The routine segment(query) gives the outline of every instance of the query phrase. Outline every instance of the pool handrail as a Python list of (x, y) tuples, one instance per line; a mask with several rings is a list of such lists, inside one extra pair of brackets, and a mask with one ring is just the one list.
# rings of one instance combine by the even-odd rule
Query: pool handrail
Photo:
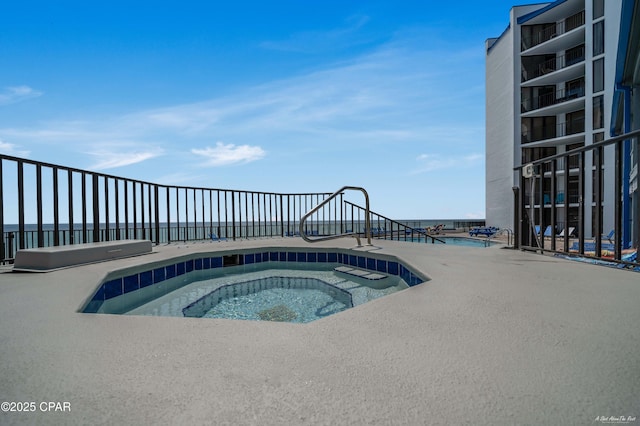
[(365, 234), (367, 238), (367, 245), (372, 246), (371, 240), (370, 211), (369, 197), (367, 192), (363, 187), (349, 186), (344, 186), (336, 191), (300, 218), (299, 231), (301, 238), (307, 242), (311, 243), (336, 239), (345, 237), (354, 236), (357, 240), (358, 246), (362, 246), (358, 232), (348, 232), (334, 235), (324, 236), (312, 239), (307, 236), (305, 229), (305, 223), (307, 219), (338, 195), (343, 194), (345, 190), (353, 190), (360, 191), (364, 194), (365, 200)]

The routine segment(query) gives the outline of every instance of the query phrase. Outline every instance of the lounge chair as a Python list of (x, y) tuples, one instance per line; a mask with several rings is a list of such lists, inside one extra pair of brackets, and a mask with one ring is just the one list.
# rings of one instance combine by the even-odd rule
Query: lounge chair
[(637, 250), (634, 250), (634, 251), (630, 253), (624, 254), (621, 256), (621, 260), (629, 262), (636, 262), (637, 260)]
[(217, 234), (216, 234), (212, 232), (212, 233), (209, 234), (209, 238), (210, 237), (212, 241), (218, 242), (223, 241), (227, 241), (227, 238), (223, 237), (218, 237)]
[(380, 227), (375, 227), (370, 229), (373, 236), (385, 235), (386, 233), (386, 228)]
[[(585, 242), (584, 245), (584, 251), (587, 252), (595, 252), (595, 248), (596, 244), (595, 242)], [(604, 251), (614, 251), (615, 248), (613, 244), (603, 243), (601, 243), (601, 250)], [(576, 240), (572, 245), (569, 250), (569, 251), (573, 251), (575, 252), (579, 251), (579, 244)]]
[(603, 240), (606, 239), (611, 243), (613, 243), (613, 239), (615, 234), (615, 229), (612, 229), (609, 234), (605, 235), (602, 235), (602, 238)]
[(470, 237), (471, 236), (483, 236), (488, 237), (486, 238), (492, 237), (496, 234), (499, 229), (495, 227), (475, 227), (477, 228), (472, 228), (469, 232)]
[[(574, 236), (575, 228), (573, 227), (569, 227), (568, 236)], [(565, 232), (566, 228), (562, 228), (564, 229), (556, 236), (560, 237), (564, 237), (565, 236)]]
[(442, 229), (443, 229), (444, 225), (445, 224), (439, 224), (433, 227), (427, 227), (426, 229), (426, 233), (429, 234), (439, 234)]
[(543, 235), (545, 236), (543, 237), (547, 237), (551, 238), (551, 237), (555, 236), (555, 232), (553, 232), (552, 228), (549, 224), (545, 230)]

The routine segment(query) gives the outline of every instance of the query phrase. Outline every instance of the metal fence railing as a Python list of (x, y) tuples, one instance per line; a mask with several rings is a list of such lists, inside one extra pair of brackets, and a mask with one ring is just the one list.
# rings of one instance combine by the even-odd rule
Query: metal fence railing
[[(0, 154), (0, 264), (11, 263), (18, 250), (34, 248), (128, 239), (146, 239), (158, 244), (186, 241), (217, 239), (234, 240), (252, 238), (300, 236), (300, 219), (316, 206), (323, 204), (304, 222), (304, 234), (311, 236), (326, 236), (357, 232), (365, 222), (363, 210), (345, 199), (342, 193), (327, 201), (331, 193), (278, 193), (225, 189), (164, 185), (68, 167)], [(376, 229), (371, 231), (384, 236), (379, 230), (388, 227), (398, 235), (407, 236), (406, 230), (413, 227), (372, 213)], [(455, 222), (460, 226), (470, 226), (470, 222)], [(414, 233), (421, 222), (414, 221)]]
[[(20, 249), (138, 238), (150, 240), (156, 244), (214, 238), (239, 239), (294, 235), (301, 216), (327, 197), (329, 193), (301, 193), (289, 194), (210, 188), (163, 185), (4, 155), (0, 155), (0, 264), (10, 261)], [(340, 196), (317, 212), (308, 222), (309, 232), (326, 234), (343, 230), (348, 219)]]
[[(623, 264), (638, 265), (637, 250), (640, 245), (640, 202), (637, 187), (637, 160), (640, 129), (613, 138), (534, 161), (527, 165), (515, 167), (520, 184), (514, 191), (516, 248), (572, 254), (597, 259), (609, 260)], [(523, 172), (528, 168), (529, 178)]]

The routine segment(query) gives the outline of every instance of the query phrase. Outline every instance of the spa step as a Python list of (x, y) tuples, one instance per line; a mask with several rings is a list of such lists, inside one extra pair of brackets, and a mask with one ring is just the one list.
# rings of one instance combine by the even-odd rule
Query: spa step
[(347, 266), (340, 266), (335, 268), (334, 267), (334, 271), (339, 272), (358, 277), (370, 280), (380, 280), (386, 278), (387, 276), (379, 273)]

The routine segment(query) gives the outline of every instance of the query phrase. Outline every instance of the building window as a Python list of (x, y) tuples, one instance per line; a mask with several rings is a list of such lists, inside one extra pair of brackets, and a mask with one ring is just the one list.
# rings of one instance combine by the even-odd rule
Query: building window
[(595, 143), (599, 142), (604, 141), (604, 133), (600, 132), (601, 133), (597, 133), (593, 134), (593, 143)]
[[(592, 139), (594, 144), (599, 142), (604, 141), (604, 135), (606, 135), (602, 132), (598, 133), (594, 133)], [(594, 154), (593, 158), (592, 163), (595, 168), (596, 165), (596, 159)], [(604, 159), (603, 162), (604, 164)]]
[(569, 100), (584, 96), (585, 88), (585, 84), (584, 77), (566, 82), (565, 85), (565, 100)]
[(593, 19), (601, 18), (604, 14), (604, 0), (593, 0)]
[(583, 110), (582, 110), (566, 114), (566, 117), (564, 133), (563, 135), (570, 135), (584, 132), (585, 120), (585, 111)]
[(593, 62), (593, 92), (596, 93), (604, 90), (604, 58), (601, 58)]
[(584, 44), (572, 48), (565, 51), (565, 66), (570, 66), (580, 62), (584, 61), (585, 55), (585, 48)]
[(604, 21), (601, 21), (593, 24), (593, 57), (604, 53)]
[(593, 129), (599, 129), (604, 127), (604, 106), (603, 95), (601, 95), (593, 98)]
[(522, 144), (554, 138), (557, 136), (556, 131), (556, 116), (546, 116), (542, 117), (535, 117), (523, 118), (521, 123), (522, 139)]

